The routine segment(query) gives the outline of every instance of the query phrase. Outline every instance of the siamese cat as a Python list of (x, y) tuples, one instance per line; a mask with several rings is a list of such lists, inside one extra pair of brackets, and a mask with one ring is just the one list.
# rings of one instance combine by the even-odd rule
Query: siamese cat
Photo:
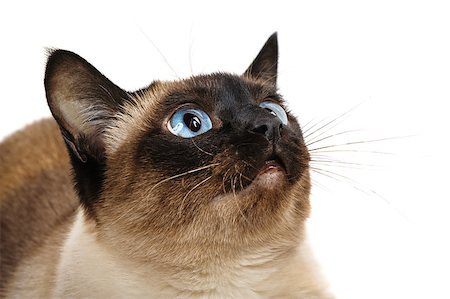
[(145, 88), (134, 92), (127, 92), (115, 85), (84, 59), (69, 51), (57, 50), (50, 52), (45, 75), (45, 87), (48, 104), (54, 118), (40, 121), (7, 138), (0, 145), (1, 272), (1, 298), (321, 298), (333, 298), (319, 272), (305, 241), (305, 222), (310, 212), (310, 196), (309, 154), (298, 122), (288, 111), (277, 89), (278, 42), (276, 33), (270, 37), (243, 75), (223, 73), (200, 75), (177, 81), (155, 81)]

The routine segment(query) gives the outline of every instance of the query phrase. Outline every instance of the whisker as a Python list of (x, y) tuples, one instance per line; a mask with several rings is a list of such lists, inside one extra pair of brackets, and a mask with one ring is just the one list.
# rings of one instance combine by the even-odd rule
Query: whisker
[(329, 155), (325, 155), (321, 153), (323, 152), (315, 152), (317, 153), (312, 153), (310, 156), (310, 160), (317, 159), (328, 160), (326, 159), (330, 160), (334, 160), (339, 161), (341, 160), (338, 160), (334, 157)]
[(396, 140), (404, 138), (413, 137), (411, 136), (398, 136), (396, 137), (392, 137), (377, 139), (369, 140), (357, 141), (344, 143), (340, 144), (336, 144), (332, 145), (324, 146), (312, 149), (309, 149), (310, 152), (312, 152), (324, 149), (337, 147), (350, 145), (361, 144), (372, 143), (376, 142), (392, 140)]
[(202, 152), (208, 155), (213, 156), (214, 156), (213, 154), (202, 149), (195, 143), (194, 138), (191, 138), (192, 142), (197, 149)]
[[(360, 161), (354, 161), (354, 157), (364, 157), (369, 154), (384, 155), (398, 155), (390, 152), (375, 150), (363, 145), (384, 141), (395, 140), (411, 137), (414, 137), (414, 135), (365, 140), (365, 136), (360, 139), (352, 138), (348, 142), (342, 141), (338, 136), (360, 131), (363, 130), (349, 130), (342, 132), (334, 133), (336, 127), (344, 121), (350, 113), (363, 103), (360, 103), (355, 107), (333, 119), (329, 120), (323, 120), (311, 125), (312, 121), (308, 122), (304, 127), (303, 134), (306, 145), (310, 154), (310, 168), (313, 173), (348, 185), (362, 193), (371, 196), (375, 196), (393, 208), (399, 215), (408, 220), (410, 220), (387, 199), (369, 187), (364, 185), (348, 176), (337, 173), (347, 169), (351, 169), (345, 172), (349, 172), (353, 169), (359, 170), (372, 169), (377, 170), (382, 169), (382, 165), (377, 165), (362, 163), (357, 163)], [(315, 176), (311, 176), (313, 186), (317, 185), (321, 187)], [(352, 162), (344, 161), (349, 159), (351, 157)], [(336, 157), (342, 158), (343, 156), (344, 160), (336, 159)], [(357, 156), (352, 154), (359, 154)]]
[(164, 61), (171, 70), (176, 77), (179, 78), (181, 77), (178, 74), (169, 62), (165, 55), (162, 52), (150, 38), (140, 26), (139, 28), (141, 32), (145, 37), (157, 51), (160, 55)]
[(302, 130), (303, 128), (303, 133), (307, 132), (307, 131), (311, 129), (307, 127), (312, 124), (315, 120), (314, 118), (313, 118), (303, 125), (301, 125)]
[(320, 188), (325, 191), (329, 192), (330, 190), (329, 188), (325, 187), (326, 186), (322, 184), (315, 179), (311, 178), (312, 186), (316, 186)]
[(162, 184), (166, 182), (183, 176), (198, 172), (199, 171), (203, 170), (219, 165), (219, 163), (214, 163), (212, 164), (211, 164), (204, 166), (191, 170), (187, 171), (183, 173), (179, 174), (173, 176), (162, 180), (155, 184), (150, 191), (152, 191), (157, 187)]
[(242, 191), (244, 189), (242, 179), (243, 176), (242, 173), (240, 173), (238, 172), (240, 176), (239, 179), (240, 183), (240, 187)]
[(256, 167), (249, 163), (243, 160), (242, 161), (243, 163), (251, 168), (255, 170), (258, 170)]
[[(357, 150), (351, 149), (353, 150), (347, 149), (337, 149), (335, 150), (321, 150), (318, 152), (323, 153), (332, 153), (343, 152), (362, 153), (380, 154), (383, 155), (397, 155), (394, 153), (378, 151), (362, 150)], [(316, 153), (312, 153), (312, 155), (316, 156)]]
[[(355, 165), (344, 165), (340, 164), (324, 163), (318, 163), (314, 165), (326, 168), (328, 167), (331, 168), (340, 168), (345, 169), (362, 170), (366, 170), (370, 169), (374, 170), (377, 168), (373, 167), (369, 168), (367, 167)], [(312, 167), (314, 164), (311, 164)]]
[(311, 168), (315, 173), (320, 174), (324, 176), (335, 180), (339, 182), (343, 182), (339, 178), (343, 179), (348, 182), (352, 183), (352, 187), (357, 190), (369, 196), (375, 196), (379, 198), (386, 204), (393, 208), (396, 213), (409, 222), (414, 222), (400, 210), (396, 207), (386, 198), (374, 190), (365, 186), (360, 183), (345, 176), (329, 171), (317, 168)]
[(311, 170), (324, 171), (322, 172), (329, 173), (331, 175), (333, 175), (337, 177), (338, 177), (354, 182), (353, 180), (344, 175), (339, 174), (335, 172), (312, 166), (313, 167), (310, 167)]
[(370, 193), (363, 189), (357, 186), (360, 183), (356, 183), (356, 186), (353, 180), (352, 180), (345, 176), (338, 174), (334, 172), (318, 168), (312, 167), (311, 166), (311, 170), (314, 172), (334, 180), (338, 182), (345, 182), (350, 183), (351, 187), (365, 194), (366, 195), (370, 195)]
[(188, 52), (189, 58), (189, 64), (191, 75), (194, 75), (192, 60), (192, 54), (193, 40), (192, 36), (193, 28), (193, 23), (192, 23), (190, 28), (189, 39), (189, 48)]
[(243, 213), (243, 212), (240, 206), (236, 195), (235, 184), (235, 179), (237, 179), (237, 177), (235, 177), (235, 178), (231, 180), (231, 185), (233, 196), (234, 201), (239, 212), (242, 217), (242, 218), (245, 222), (249, 222)]
[(225, 185), (225, 180), (226, 182), (227, 176), (228, 174), (231, 169), (230, 167), (225, 173), (223, 176), (222, 183), (223, 191), (225, 195), (227, 193)]
[(178, 214), (181, 215), (182, 211), (184, 207), (184, 203), (187, 197), (197, 188), (206, 182), (213, 177), (212, 176), (212, 175), (203, 180), (199, 183), (194, 186), (193, 188), (189, 190), (183, 198), (179, 208)]
[(379, 165), (369, 164), (363, 163), (359, 163), (343, 161), (330, 159), (322, 159), (318, 158), (320, 159), (310, 159), (310, 163), (311, 162), (322, 164), (338, 164), (354, 166), (360, 166), (375, 167), (379, 167)]
[[(306, 139), (310, 136), (316, 133), (334, 123), (338, 121), (339, 120), (343, 121), (342, 118), (350, 113), (357, 108), (362, 104), (362, 102), (351, 108), (347, 111), (340, 115), (323, 125), (319, 127), (319, 128), (312, 132), (307, 134), (304, 133), (304, 138)], [(312, 129), (311, 127), (310, 129)]]
[(322, 119), (315, 123), (313, 123), (311, 122), (313, 121), (308, 122), (313, 124), (311, 124), (311, 126), (307, 128), (305, 128), (303, 130), (303, 135), (304, 137), (307, 136), (310, 131), (320, 125), (328, 119), (326, 118), (324, 119)]
[(241, 177), (241, 181), (242, 181), (242, 177), (243, 178), (249, 181), (251, 181), (253, 180), (248, 177), (244, 175), (242, 174), (244, 173), (242, 173), (237, 170), (236, 171), (240, 176)]
[(306, 146), (310, 146), (311, 145), (337, 136), (346, 134), (350, 133), (359, 132), (363, 130), (347, 130), (349, 131), (345, 131), (329, 135), (324, 137), (317, 140), (317, 138), (326, 133), (326, 131), (322, 132), (323, 133), (316, 136), (315, 136), (310, 140), (307, 143), (306, 141)]
[(356, 181), (344, 175), (338, 174), (332, 171), (327, 170), (314, 167), (310, 168), (317, 173), (322, 172), (322, 174), (324, 173), (329, 174), (329, 177), (333, 177), (332, 176), (339, 181), (337, 178), (341, 178), (346, 181), (350, 183), (352, 183), (352, 187), (363, 193), (367, 195), (374, 195), (380, 198), (386, 203), (390, 205), (391, 203), (385, 198), (372, 189), (367, 187)]

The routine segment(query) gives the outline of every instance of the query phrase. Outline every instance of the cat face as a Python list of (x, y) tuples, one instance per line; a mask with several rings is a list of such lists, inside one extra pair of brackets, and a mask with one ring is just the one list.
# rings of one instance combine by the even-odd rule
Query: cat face
[(298, 122), (286, 109), (276, 86), (277, 58), (277, 38), (273, 34), (244, 74), (240, 76), (222, 73), (196, 76), (183, 80), (171, 82), (155, 81), (147, 88), (131, 93), (121, 90), (76, 54), (64, 51), (54, 51), (49, 58), (45, 82), (49, 105), (67, 143), (73, 166), (76, 185), (85, 213), (95, 223), (101, 240), (135, 258), (171, 260), (181, 247), (198, 251), (198, 244), (202, 244), (202, 248), (217, 248), (219, 244), (227, 244), (227, 248), (255, 248), (273, 242), (275, 247), (288, 244), (296, 246), (303, 223), (309, 212), (309, 193), (310, 187), (308, 167), (309, 157)]

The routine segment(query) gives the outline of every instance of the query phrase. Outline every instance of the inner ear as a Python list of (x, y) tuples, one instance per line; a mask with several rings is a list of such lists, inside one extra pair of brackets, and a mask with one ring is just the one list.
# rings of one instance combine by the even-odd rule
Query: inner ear
[(123, 102), (129, 98), (128, 93), (114, 84), (84, 59), (76, 54), (65, 50), (56, 50), (51, 53), (48, 60), (45, 76), (45, 86), (47, 99), (51, 112), (58, 123), (65, 139), (70, 148), (77, 157), (85, 163), (89, 156), (99, 161), (104, 159), (105, 147), (104, 135), (105, 131), (120, 110)]
[(244, 73), (244, 76), (259, 80), (259, 79), (276, 86), (277, 77), (278, 61), (278, 47), (277, 34), (276, 32), (271, 35), (262, 48), (257, 56)]

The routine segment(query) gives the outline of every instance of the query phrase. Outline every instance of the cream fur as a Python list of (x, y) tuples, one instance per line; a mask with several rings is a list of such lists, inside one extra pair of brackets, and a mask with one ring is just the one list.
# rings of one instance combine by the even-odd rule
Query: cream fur
[[(164, 273), (147, 264), (137, 264), (117, 255), (98, 241), (93, 225), (85, 219), (82, 211), (80, 210), (61, 251), (61, 257), (54, 277), (47, 274), (51, 265), (45, 263), (48, 248), (44, 248), (35, 256), (24, 262), (16, 273), (15, 283), (27, 281), (27, 287), (20, 285), (12, 285), (7, 298), (203, 298), (292, 298), (319, 299), (332, 298), (330, 294), (321, 293), (320, 289), (325, 289), (318, 275), (306, 244), (302, 245), (295, 254), (279, 257), (270, 252), (258, 252), (222, 267), (212, 267), (206, 271), (195, 273), (189, 270), (176, 272), (167, 271)], [(40, 265), (33, 268), (28, 265)]]

